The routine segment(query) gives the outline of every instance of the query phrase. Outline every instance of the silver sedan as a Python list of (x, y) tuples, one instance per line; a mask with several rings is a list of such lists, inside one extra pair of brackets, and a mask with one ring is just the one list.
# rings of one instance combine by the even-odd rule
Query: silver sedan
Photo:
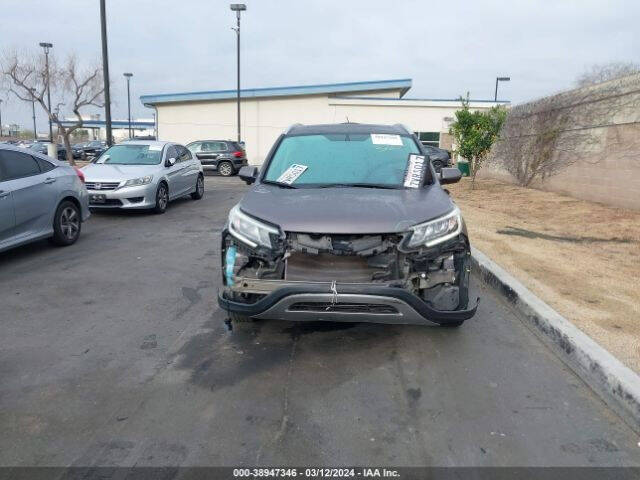
[(189, 194), (194, 200), (202, 199), (204, 192), (204, 179), (202, 165), (184, 146), (170, 142), (150, 141), (129, 141), (109, 148), (93, 163), (86, 166), (82, 169), (85, 176), (91, 208), (148, 209), (152, 209), (157, 213), (164, 213), (170, 201)]
[(81, 225), (89, 216), (88, 195), (82, 180), (82, 173), (68, 164), (31, 151), (6, 145), (0, 145), (0, 251), (23, 244), (45, 238), (51, 238), (54, 243), (63, 246), (72, 245), (80, 237)]

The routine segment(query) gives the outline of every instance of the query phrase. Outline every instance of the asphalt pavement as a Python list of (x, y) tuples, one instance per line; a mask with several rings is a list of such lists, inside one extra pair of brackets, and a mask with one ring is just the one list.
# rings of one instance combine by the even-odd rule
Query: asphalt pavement
[(229, 332), (215, 298), (220, 281), (219, 234), (229, 209), (238, 201), (246, 187), (236, 178), (207, 177), (205, 198), (200, 201), (185, 199), (172, 203), (165, 215), (129, 212), (96, 212), (84, 226), (80, 241), (70, 248), (57, 248), (43, 242), (0, 253), (0, 466), (330, 465), (463, 466), (640, 466), (640, 439), (510, 311), (507, 305), (473, 278), (473, 289), (482, 299), (477, 316), (458, 329), (361, 324), (293, 323), (266, 320)]

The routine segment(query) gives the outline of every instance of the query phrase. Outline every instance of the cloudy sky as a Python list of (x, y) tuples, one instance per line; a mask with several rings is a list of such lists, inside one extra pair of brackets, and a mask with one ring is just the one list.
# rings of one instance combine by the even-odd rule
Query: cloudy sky
[[(501, 84), (499, 97), (517, 103), (571, 87), (579, 74), (592, 64), (616, 61), (640, 61), (640, 3), (636, 0), (446, 0), (245, 0), (248, 8), (242, 19), (242, 52), (243, 88), (399, 78), (413, 78), (413, 87), (407, 97), (426, 98), (455, 98), (469, 90), (472, 98), (492, 98), (496, 75), (510, 75), (511, 83)], [(132, 116), (152, 116), (138, 101), (141, 94), (235, 88), (235, 34), (230, 28), (236, 22), (226, 0), (107, 0), (109, 51), (114, 118), (126, 118), (126, 88), (122, 72), (132, 71)], [(34, 49), (40, 41), (51, 41), (59, 58), (73, 52), (87, 64), (100, 62), (99, 0), (0, 0), (0, 48)], [(31, 108), (1, 91), (3, 122), (31, 126)], [(44, 129), (44, 114), (39, 111), (39, 129)]]

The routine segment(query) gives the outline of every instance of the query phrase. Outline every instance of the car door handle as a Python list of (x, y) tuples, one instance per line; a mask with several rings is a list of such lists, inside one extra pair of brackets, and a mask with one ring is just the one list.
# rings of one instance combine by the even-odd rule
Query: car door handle
[(54, 178), (48, 177), (48, 179), (47, 177), (43, 183), (48, 184), (54, 183), (56, 180), (56, 178)]
[(9, 192), (1, 191), (0, 192), (0, 199), (9, 196)]

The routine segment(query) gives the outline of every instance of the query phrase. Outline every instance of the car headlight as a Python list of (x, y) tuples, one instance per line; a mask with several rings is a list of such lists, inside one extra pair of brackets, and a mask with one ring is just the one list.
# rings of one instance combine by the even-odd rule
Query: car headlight
[(439, 218), (423, 223), (411, 227), (412, 233), (408, 243), (408, 248), (423, 246), (429, 247), (445, 241), (458, 235), (462, 229), (462, 220), (460, 210), (456, 207), (453, 211)]
[(123, 187), (133, 186), (137, 186), (149, 184), (153, 179), (153, 175), (148, 175), (150, 176), (141, 177), (127, 180), (122, 186)]
[(231, 210), (229, 214), (229, 232), (235, 237), (254, 248), (259, 245), (269, 248), (271, 248), (270, 234), (277, 234), (280, 232), (275, 228), (261, 222), (247, 215), (240, 210), (239, 205), (235, 205)]

